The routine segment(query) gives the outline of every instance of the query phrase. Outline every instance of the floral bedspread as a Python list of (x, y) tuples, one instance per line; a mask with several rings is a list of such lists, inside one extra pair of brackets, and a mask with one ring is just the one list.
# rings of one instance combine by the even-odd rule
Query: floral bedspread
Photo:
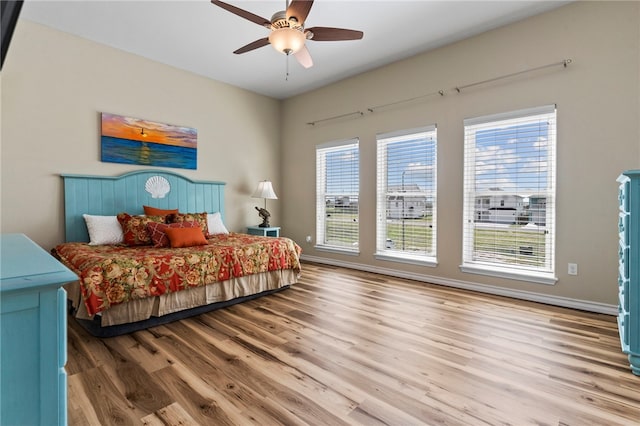
[(112, 245), (90, 246), (85, 243), (67, 243), (56, 246), (55, 250), (61, 261), (79, 276), (83, 298), (89, 314), (93, 315), (115, 305), (131, 300), (154, 296), (262, 272), (286, 269), (300, 270), (299, 256), (302, 249), (289, 238), (274, 238), (231, 233), (216, 235), (208, 239), (208, 245), (185, 248), (155, 248), (151, 246), (133, 247), (122, 245)]

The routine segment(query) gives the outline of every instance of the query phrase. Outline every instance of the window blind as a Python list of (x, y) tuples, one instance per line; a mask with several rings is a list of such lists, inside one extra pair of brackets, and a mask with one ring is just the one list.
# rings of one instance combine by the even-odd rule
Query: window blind
[(403, 259), (429, 259), (435, 262), (436, 254), (436, 170), (437, 149), (436, 126), (421, 128), (377, 135), (377, 255), (386, 255)]
[(551, 277), (554, 272), (555, 245), (556, 117), (555, 105), (465, 120), (464, 191), (463, 267), (478, 266), (488, 271), (503, 272), (526, 275)]
[(316, 149), (316, 246), (357, 252), (359, 243), (359, 139), (352, 139), (347, 141), (330, 143), (325, 145), (319, 145)]

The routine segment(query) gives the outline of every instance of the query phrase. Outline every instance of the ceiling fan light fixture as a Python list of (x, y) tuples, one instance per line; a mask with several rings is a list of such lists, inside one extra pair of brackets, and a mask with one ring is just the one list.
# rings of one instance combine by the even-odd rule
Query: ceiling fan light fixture
[(271, 44), (275, 50), (288, 56), (294, 53), (295, 59), (306, 69), (313, 65), (309, 50), (305, 46), (307, 40), (324, 41), (358, 40), (363, 38), (363, 31), (329, 27), (314, 27), (305, 29), (305, 21), (315, 0), (289, 0), (285, 1), (286, 9), (273, 14), (270, 21), (262, 17), (245, 10), (219, 0), (211, 0), (212, 4), (216, 5), (242, 18), (271, 30), (269, 35), (254, 41), (234, 51), (233, 54), (242, 54), (262, 47)]
[(286, 28), (273, 29), (268, 38), (270, 43), (276, 51), (286, 54), (286, 55), (298, 52), (304, 46), (306, 38), (304, 34), (301, 30), (293, 28), (285, 27)]

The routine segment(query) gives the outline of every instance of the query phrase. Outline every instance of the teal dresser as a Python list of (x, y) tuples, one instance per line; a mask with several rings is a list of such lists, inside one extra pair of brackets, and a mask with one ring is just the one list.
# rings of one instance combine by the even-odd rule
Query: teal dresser
[(23, 234), (0, 234), (0, 425), (67, 425), (67, 378), (65, 368), (67, 351), (66, 318), (66, 292), (60, 285), (78, 279), (76, 275)]
[(619, 265), (618, 278), (619, 294), (618, 325), (621, 342), (622, 350), (628, 356), (632, 372), (640, 376), (640, 170), (623, 172), (617, 180), (619, 184), (619, 216), (618, 220), (619, 242)]

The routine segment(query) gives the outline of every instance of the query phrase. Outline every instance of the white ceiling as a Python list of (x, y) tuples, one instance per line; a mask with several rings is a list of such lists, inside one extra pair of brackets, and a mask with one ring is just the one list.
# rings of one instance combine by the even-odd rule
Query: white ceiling
[[(413, 1), (319, 0), (315, 2), (305, 23), (305, 27), (324, 26), (360, 30), (364, 32), (363, 40), (331, 42), (308, 41), (307, 45), (315, 65), (306, 70), (292, 57), (288, 58), (289, 76), (285, 81), (287, 58), (268, 46), (240, 55), (232, 54), (234, 50), (269, 34), (267, 29), (228, 12), (204, 0), (157, 1), (34, 1), (26, 0), (19, 18), (36, 22), (169, 65), (271, 97), (282, 99), (315, 89), (353, 75), (550, 10), (570, 1), (451, 1)], [(227, 0), (232, 4), (269, 20), (274, 12), (285, 9), (285, 0), (266, 1)]]

